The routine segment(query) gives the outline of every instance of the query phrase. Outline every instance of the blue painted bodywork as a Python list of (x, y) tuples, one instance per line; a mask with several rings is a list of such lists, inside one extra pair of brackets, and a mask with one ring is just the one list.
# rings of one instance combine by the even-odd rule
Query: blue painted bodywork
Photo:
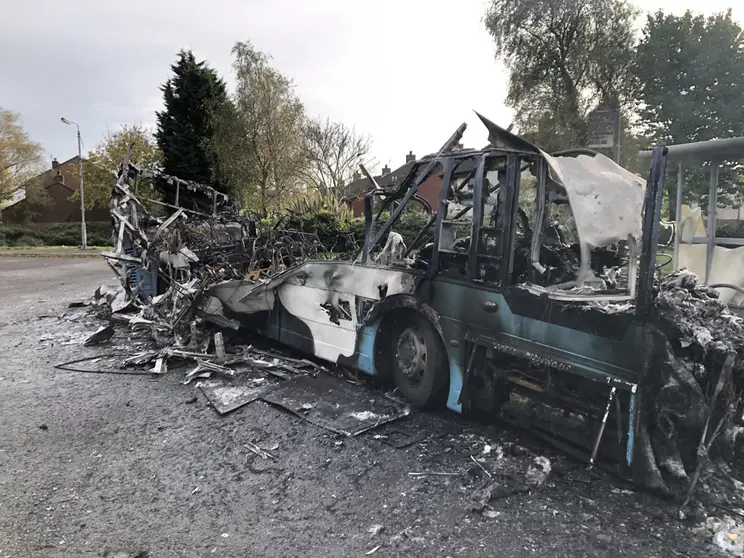
[(377, 332), (379, 325), (379, 321), (372, 325), (363, 326), (359, 332), (357, 366), (360, 371), (370, 375), (377, 375), (374, 362), (374, 351)]
[[(631, 427), (628, 431), (628, 438), (626, 446), (626, 462), (628, 466), (631, 466), (633, 461), (633, 454), (635, 435), (635, 428)], [(628, 416), (633, 420), (636, 415), (636, 389), (632, 389), (630, 397), (629, 410)]]
[[(642, 324), (626, 319), (610, 338), (552, 322), (550, 312), (552, 301), (545, 299), (546, 313), (539, 319), (522, 315), (510, 303), (509, 294), (485, 284), (475, 285), (464, 280), (436, 277), (431, 280), (427, 302), (438, 316), (437, 329), (441, 332), (442, 342), (448, 356), (450, 372), (450, 389), (447, 408), (460, 412), (463, 408), (459, 401), (464, 379), (465, 357), (462, 350), (468, 340), (477, 342), (501, 350), (508, 348), (520, 354), (534, 355), (548, 361), (552, 367), (602, 383), (617, 383), (621, 388), (628, 389), (637, 382), (644, 363)], [(313, 341), (311, 334), (299, 330), (297, 319), (293, 321), (284, 307), (276, 306), (262, 332), (267, 336), (306, 352)], [(381, 315), (372, 323), (362, 323), (357, 330), (357, 349), (352, 362), (348, 364), (369, 375), (378, 375), (375, 359), (375, 346)], [(490, 312), (484, 312), (484, 303), (489, 303), (498, 309)], [(587, 308), (582, 310), (586, 315), (603, 312), (597, 309)], [(541, 298), (537, 295), (523, 295), (528, 297)], [(399, 273), (412, 274), (408, 269)], [(605, 312), (601, 319), (609, 319)]]
[(464, 374), (458, 359), (450, 357), (449, 361), (450, 371), (449, 393), (447, 400), (447, 408), (456, 412), (461, 413), (462, 411), (462, 404), (460, 397), (462, 390)]
[[(634, 383), (637, 379), (644, 362), (642, 349), (643, 329), (641, 324), (631, 323), (613, 339), (551, 322), (549, 314), (541, 319), (537, 319), (520, 315), (510, 305), (503, 293), (446, 281), (437, 281), (434, 299), (431, 304), (440, 315), (442, 328), (446, 332), (451, 332), (451, 338), (463, 343), (464, 332), (543, 357), (553, 359), (569, 368), (574, 372), (598, 380), (617, 378)], [(498, 309), (490, 313), (483, 311), (484, 303), (493, 303)], [(588, 308), (587, 313), (601, 311)]]

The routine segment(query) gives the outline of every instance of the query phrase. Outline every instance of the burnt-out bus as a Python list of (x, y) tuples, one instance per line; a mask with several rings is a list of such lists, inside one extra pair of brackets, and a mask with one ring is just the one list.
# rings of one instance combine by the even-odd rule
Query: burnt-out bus
[[(550, 154), (481, 117), (489, 132), (489, 146), (480, 150), (455, 150), (466, 125), (461, 126), (437, 153), (417, 161), (395, 191), (373, 188), (365, 198), (365, 245), (356, 259), (306, 261), (264, 281), (225, 281), (209, 290), (209, 312), (240, 320), (264, 335), (316, 357), (394, 382), (405, 399), (420, 408), (445, 407), (464, 414), (497, 414), (551, 436), (560, 428), (563, 447), (593, 462), (599, 455), (630, 467), (648, 437), (639, 419), (642, 377), (649, 358), (649, 314), (652, 304), (658, 230), (666, 151), (656, 147), (646, 180), (624, 169), (602, 154), (583, 149)], [(395, 229), (402, 214), (413, 209), (419, 186), (433, 174), (442, 178), (438, 203), (416, 239), (407, 246)]]

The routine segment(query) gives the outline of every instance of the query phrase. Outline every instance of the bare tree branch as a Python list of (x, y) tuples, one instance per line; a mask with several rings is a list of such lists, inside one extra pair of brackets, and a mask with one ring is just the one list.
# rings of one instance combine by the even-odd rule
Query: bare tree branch
[(305, 124), (303, 151), (307, 164), (302, 175), (308, 185), (316, 189), (323, 195), (332, 195), (338, 200), (346, 196), (348, 187), (361, 163), (368, 163), (372, 143), (368, 136), (357, 134), (354, 128), (350, 128), (341, 123), (330, 120), (312, 119)]

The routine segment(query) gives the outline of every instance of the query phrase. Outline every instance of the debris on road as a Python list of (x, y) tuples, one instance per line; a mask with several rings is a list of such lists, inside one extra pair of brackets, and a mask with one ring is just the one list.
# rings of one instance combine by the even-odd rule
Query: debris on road
[[(470, 468), (467, 475), (474, 489), (472, 496), (474, 503), (471, 508), (472, 512), (481, 513), (487, 517), (493, 510), (490, 506), (491, 502), (519, 494), (525, 494), (542, 487), (546, 484), (553, 467), (550, 459), (543, 455), (532, 455), (527, 451), (517, 446), (511, 446), (505, 451), (499, 446), (494, 450), (490, 444), (485, 445), (491, 449), (477, 459), (471, 455), (470, 459), (475, 465)], [(479, 440), (471, 446), (482, 446)]]
[(473, 507), (473, 511), (484, 513), (491, 510), (488, 506), (490, 502), (511, 496), (517, 494), (521, 494), (529, 492), (530, 488), (524, 485), (516, 484), (509, 485), (498, 482), (491, 482), (484, 488), (476, 493), (473, 498), (476, 503)]
[(188, 384), (196, 378), (209, 378), (215, 373), (230, 378), (235, 378), (235, 371), (231, 369), (198, 357), (195, 357), (196, 363), (196, 367), (187, 373), (183, 383)]
[(538, 487), (543, 485), (546, 481), (551, 471), (551, 464), (549, 459), (544, 456), (536, 456), (525, 474), (525, 480), (527, 484), (533, 487)]
[(717, 547), (729, 555), (739, 558), (744, 557), (744, 524), (728, 516), (721, 517), (708, 517), (705, 522), (695, 527), (693, 532), (702, 537), (709, 538), (713, 545)]
[(459, 476), (464, 473), (446, 472), (434, 472), (430, 471), (428, 472), (409, 472), (408, 475), (413, 477), (436, 476), (446, 476), (450, 477)]
[(73, 372), (97, 374), (132, 375), (151, 376), (150, 372), (131, 370), (124, 367), (103, 369), (98, 367), (94, 368), (81, 368), (73, 366), (74, 365), (86, 362), (94, 363), (98, 363), (103, 360), (112, 360), (112, 365), (114, 360), (120, 358), (120, 355), (116, 354), (114, 355), (94, 356), (77, 359), (54, 365), (55, 369)]
[(250, 442), (246, 442), (245, 447), (250, 451), (263, 458), (264, 459), (269, 459), (274, 460), (277, 458), (267, 451), (257, 445)]
[(271, 389), (277, 386), (281, 380), (259, 368), (239, 371), (231, 381), (225, 381), (221, 379), (199, 381), (198, 386), (218, 413), (224, 415), (232, 412), (260, 398)]
[(102, 343), (110, 340), (113, 336), (115, 332), (114, 328), (110, 326), (102, 326), (94, 333), (85, 340), (84, 345), (86, 346), (90, 346)]
[(281, 407), (312, 423), (338, 434), (351, 437), (359, 435), (378, 426), (408, 416), (410, 409), (381, 395), (371, 393), (363, 386), (354, 385), (328, 374), (320, 374), (316, 376), (298, 376), (282, 383), (261, 397), (264, 401)]
[(165, 357), (158, 357), (155, 362), (155, 365), (150, 370), (150, 372), (156, 375), (161, 375), (167, 373), (167, 362)]
[(396, 423), (387, 423), (379, 428), (372, 438), (396, 449), (402, 449), (424, 440), (425, 435), (420, 432), (416, 432), (412, 431), (408, 428), (397, 426)]
[(384, 526), (380, 524), (373, 524), (368, 530), (368, 534), (369, 532), (371, 536), (376, 536), (380, 534), (383, 530)]
[(471, 455), (470, 458), (490, 479), (493, 475), (489, 472), (486, 469), (476, 458)]

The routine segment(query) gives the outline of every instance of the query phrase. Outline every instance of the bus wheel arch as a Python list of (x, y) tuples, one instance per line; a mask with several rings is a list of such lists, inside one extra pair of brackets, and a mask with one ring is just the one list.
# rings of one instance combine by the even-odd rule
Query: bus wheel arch
[(443, 407), (447, 398), (449, 386), (449, 363), (438, 322), (431, 319), (437, 315), (430, 307), (421, 308), (426, 305), (397, 304), (382, 315), (375, 344), (375, 364), (379, 374), (394, 381), (402, 395), (415, 407), (433, 409)]

